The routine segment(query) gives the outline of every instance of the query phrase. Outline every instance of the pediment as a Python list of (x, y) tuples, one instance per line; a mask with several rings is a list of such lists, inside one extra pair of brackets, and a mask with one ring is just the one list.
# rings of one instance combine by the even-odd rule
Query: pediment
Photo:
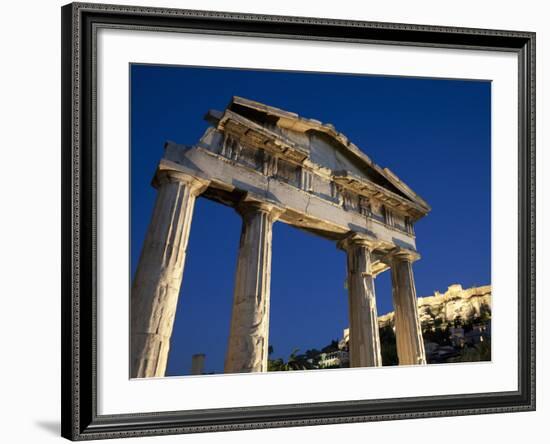
[(217, 129), (297, 164), (303, 164), (329, 175), (334, 182), (363, 195), (380, 198), (394, 207), (402, 208), (420, 217), (430, 211), (429, 205), (389, 169), (380, 167), (344, 135), (336, 130), (333, 125), (302, 117), (297, 114), (240, 97), (233, 97), (224, 112), (210, 111), (206, 117)]

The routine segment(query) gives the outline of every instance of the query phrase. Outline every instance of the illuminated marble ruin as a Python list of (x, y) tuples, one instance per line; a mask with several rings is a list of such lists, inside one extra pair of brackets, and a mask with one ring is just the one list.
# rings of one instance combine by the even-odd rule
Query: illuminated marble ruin
[(326, 238), (347, 253), (350, 332), (350, 366), (355, 367), (382, 366), (375, 295), (375, 277), (382, 272), (391, 269), (398, 355), (400, 365), (425, 364), (426, 360), (419, 319), (412, 263), (419, 258), (415, 245), (414, 223), (430, 211), (429, 205), (388, 169), (377, 165), (333, 126), (289, 112), (239, 97), (234, 97), (224, 111), (209, 111), (205, 118), (211, 124), (197, 144), (190, 146), (167, 142), (153, 181), (157, 198), (132, 287), (131, 300), (131, 377), (159, 377), (165, 375), (170, 341), (181, 283), (195, 199), (200, 196), (234, 207), (243, 220), (238, 256), (230, 334), (225, 364), (225, 373), (267, 371), (269, 323), (272, 228), (274, 222), (283, 222)]

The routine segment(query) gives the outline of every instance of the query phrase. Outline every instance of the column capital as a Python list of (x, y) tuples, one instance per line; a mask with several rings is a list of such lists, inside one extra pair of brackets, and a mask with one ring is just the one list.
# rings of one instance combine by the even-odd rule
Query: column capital
[[(181, 285), (190, 229), (197, 192), (207, 184), (189, 176), (175, 176), (169, 171), (158, 171), (156, 177), (159, 182), (156, 200), (153, 210), (153, 214), (143, 243), (142, 250), (132, 285), (131, 296), (131, 326), (130, 335), (131, 377), (155, 377), (164, 376), (167, 363), (174, 320)], [(182, 184), (180, 179), (187, 183)]]
[(346, 250), (354, 246), (364, 246), (370, 250), (368, 251), (372, 251), (379, 247), (381, 243), (377, 238), (371, 235), (360, 233), (352, 232), (337, 243), (337, 248), (344, 250)]
[(412, 263), (421, 258), (420, 254), (413, 250), (407, 249), (400, 247), (396, 247), (387, 254), (384, 259), (389, 263), (394, 262), (402, 262), (404, 261)]
[(191, 194), (197, 196), (204, 192), (211, 182), (206, 179), (200, 178), (184, 172), (166, 168), (161, 165), (159, 165), (152, 181), (152, 185), (154, 188), (158, 188), (167, 183), (179, 182), (185, 184), (189, 189)]
[(262, 200), (254, 197), (247, 194), (246, 196), (241, 199), (238, 203), (235, 208), (237, 212), (243, 216), (255, 213), (264, 213), (269, 215), (272, 221), (274, 221), (278, 219), (280, 215), (284, 213), (285, 209), (271, 202)]
[(349, 333), (350, 367), (382, 366), (378, 326), (378, 319), (376, 307), (373, 269), (372, 250), (378, 246), (379, 242), (370, 236), (361, 235), (353, 233), (339, 242), (339, 246), (346, 251), (347, 259), (347, 279), (349, 299), (349, 316), (350, 328)]
[(393, 302), (395, 310), (395, 328), (397, 351), (399, 361), (399, 365), (409, 365), (426, 364), (426, 357), (421, 327), (418, 310), (418, 303), (414, 279), (414, 275), (411, 264), (415, 260), (420, 256), (413, 250), (409, 250), (401, 248), (394, 249), (390, 260), (391, 266), (392, 288)]

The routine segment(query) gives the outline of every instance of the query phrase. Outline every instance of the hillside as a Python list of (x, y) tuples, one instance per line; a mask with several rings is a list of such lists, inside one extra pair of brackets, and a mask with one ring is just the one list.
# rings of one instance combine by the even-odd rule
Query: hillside
[[(459, 283), (448, 287), (447, 291), (443, 293), (436, 291), (434, 295), (425, 297), (418, 298), (418, 307), (420, 319), (423, 328), (432, 325), (439, 325), (444, 326), (448, 324), (452, 324), (456, 321), (467, 321), (479, 318), (486, 318), (491, 316), (491, 285), (463, 289)], [(394, 322), (394, 311), (378, 317), (380, 327), (393, 326)]]

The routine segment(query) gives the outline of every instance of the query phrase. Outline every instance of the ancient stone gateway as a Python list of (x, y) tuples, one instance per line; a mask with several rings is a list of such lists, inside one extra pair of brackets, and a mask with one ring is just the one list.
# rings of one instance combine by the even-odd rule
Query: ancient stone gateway
[(382, 366), (375, 296), (375, 276), (391, 268), (398, 357), (400, 365), (424, 364), (426, 360), (417, 309), (412, 263), (418, 259), (413, 224), (430, 211), (430, 206), (387, 168), (381, 168), (331, 125), (235, 96), (224, 112), (210, 111), (205, 117), (211, 125), (196, 145), (186, 146), (168, 142), (152, 183), (158, 192), (150, 225), (147, 232), (131, 292), (131, 377), (164, 376), (176, 308), (182, 277), (195, 199), (200, 195), (235, 208), (242, 217), (242, 230), (239, 248), (230, 333), (225, 365), (225, 373), (267, 371), (269, 322), (272, 227), (276, 220), (314, 233), (332, 241), (347, 253), (347, 279), (349, 296), (350, 346), (350, 366), (355, 367)]

